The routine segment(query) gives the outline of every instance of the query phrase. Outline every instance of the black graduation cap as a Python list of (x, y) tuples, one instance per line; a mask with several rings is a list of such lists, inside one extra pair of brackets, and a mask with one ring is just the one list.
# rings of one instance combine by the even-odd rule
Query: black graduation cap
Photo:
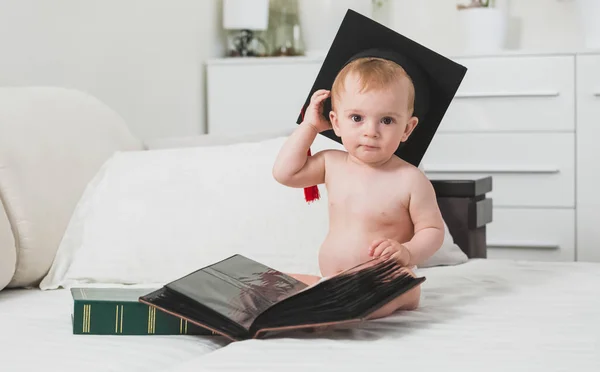
[[(342, 22), (297, 120), (297, 124), (301, 124), (304, 110), (309, 105), (312, 94), (317, 90), (322, 89), (330, 90), (337, 75), (346, 64), (355, 59), (362, 57), (379, 57), (391, 60), (401, 65), (411, 78), (415, 89), (414, 115), (418, 117), (419, 122), (407, 140), (401, 144), (394, 154), (415, 166), (419, 165), (437, 129), (466, 73), (467, 68), (382, 25), (371, 19), (349, 9)], [(324, 102), (323, 116), (328, 120), (331, 107), (331, 97)], [(341, 144), (341, 140), (331, 129), (320, 133)]]

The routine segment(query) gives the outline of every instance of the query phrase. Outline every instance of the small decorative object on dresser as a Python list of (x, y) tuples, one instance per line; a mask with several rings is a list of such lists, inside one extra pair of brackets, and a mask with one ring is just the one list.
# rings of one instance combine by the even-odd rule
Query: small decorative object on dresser
[(263, 40), (254, 34), (255, 31), (262, 31), (266, 30), (268, 26), (269, 10), (269, 0), (223, 0), (223, 28), (226, 30), (234, 30), (234, 33), (228, 35), (231, 39), (231, 46), (228, 51), (229, 56), (239, 56), (243, 57), (260, 55), (260, 49), (266, 50), (262, 53), (266, 53), (267, 46)]
[(504, 49), (506, 41), (508, 20), (506, 12), (502, 9), (495, 6), (495, 0), (462, 0), (457, 4), (458, 14), (458, 19), (463, 31), (464, 46), (464, 50), (471, 53), (492, 52), (496, 52)]

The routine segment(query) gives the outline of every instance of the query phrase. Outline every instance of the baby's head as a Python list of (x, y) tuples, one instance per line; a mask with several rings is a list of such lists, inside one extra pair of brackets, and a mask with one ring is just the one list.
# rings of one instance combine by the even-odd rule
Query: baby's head
[(331, 97), (332, 109), (329, 115), (334, 132), (341, 138), (344, 146), (350, 154), (366, 163), (383, 163), (393, 156), (400, 143), (406, 141), (419, 121), (413, 114), (415, 91), (411, 79), (400, 65), (386, 59), (367, 57), (357, 59), (349, 63), (338, 73), (331, 90)]

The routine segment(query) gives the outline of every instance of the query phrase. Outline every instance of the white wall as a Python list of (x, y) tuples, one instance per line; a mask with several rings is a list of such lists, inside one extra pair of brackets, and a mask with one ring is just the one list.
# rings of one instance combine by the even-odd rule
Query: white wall
[(203, 133), (205, 122), (203, 61), (207, 58), (221, 55), (223, 46), (220, 28), (220, 0), (0, 0), (0, 86), (43, 85), (56, 85), (84, 90), (99, 98), (120, 113), (130, 125), (133, 133), (143, 139)]
[[(205, 131), (204, 82), (203, 60), (223, 55), (224, 39), (221, 29), (221, 0), (0, 0), (0, 86), (19, 85), (58, 85), (84, 90), (98, 97), (119, 112), (129, 124), (134, 134), (144, 139), (199, 134)], [(576, 19), (575, 0), (495, 0), (508, 8), (515, 26), (510, 46), (526, 49), (543, 50), (571, 49), (580, 47), (582, 43)], [(456, 18), (455, 0), (388, 0), (386, 8), (376, 14), (392, 27), (439, 51), (446, 53), (460, 53), (461, 37)]]
[[(512, 49), (523, 49), (535, 51), (553, 51), (566, 49), (571, 50), (583, 47), (583, 42), (577, 18), (577, 7), (576, 0), (496, 0), (497, 5), (504, 8), (508, 11), (511, 26), (507, 48)], [(379, 12), (382, 18), (390, 27), (395, 29), (434, 49), (450, 54), (461, 53), (463, 46), (461, 29), (457, 17), (456, 0), (387, 0), (386, 8)]]

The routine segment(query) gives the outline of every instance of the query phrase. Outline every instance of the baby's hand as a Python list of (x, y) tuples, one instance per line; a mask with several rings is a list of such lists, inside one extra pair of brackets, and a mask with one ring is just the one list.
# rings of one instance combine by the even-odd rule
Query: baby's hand
[(323, 103), (330, 95), (330, 91), (321, 89), (322, 90), (318, 90), (312, 95), (310, 103), (304, 115), (304, 119), (303, 121), (308, 123), (314, 127), (316, 131), (320, 133), (320, 132), (331, 129), (331, 123), (323, 117)]
[(385, 256), (389, 256), (389, 258), (396, 260), (400, 266), (408, 266), (410, 262), (411, 258), (410, 251), (403, 245), (392, 239), (387, 239), (379, 239), (374, 241), (369, 248), (369, 255), (375, 258)]

